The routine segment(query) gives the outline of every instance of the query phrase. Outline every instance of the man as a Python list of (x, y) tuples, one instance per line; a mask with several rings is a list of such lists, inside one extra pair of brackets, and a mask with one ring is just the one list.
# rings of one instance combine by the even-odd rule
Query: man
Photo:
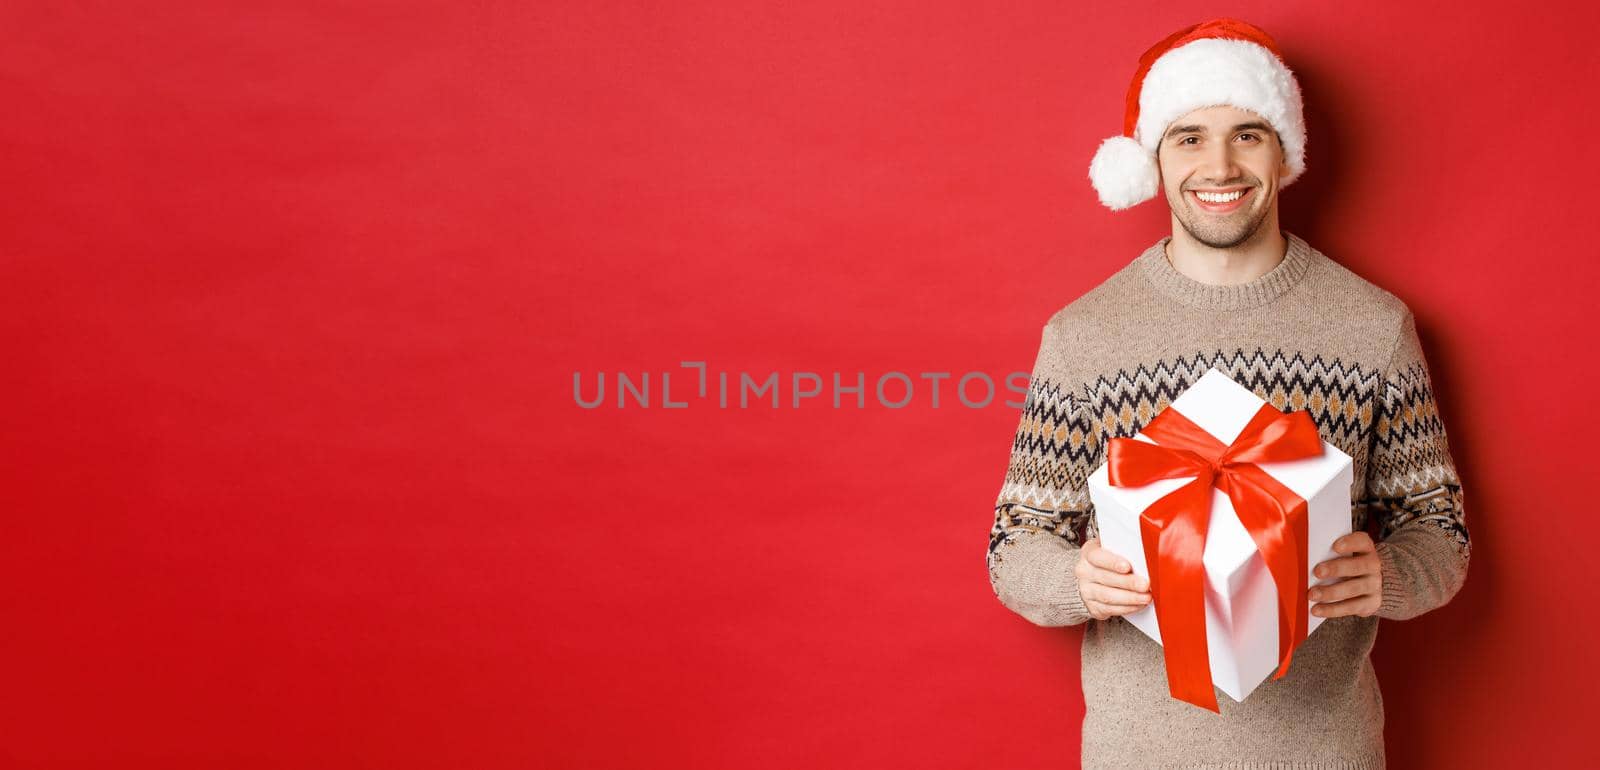
[[(1121, 210), (1163, 193), (1171, 212), (1172, 232), (1102, 283), (1058, 311), (1046, 323), (989, 538), (987, 561), (992, 587), (1002, 604), (1039, 626), (1086, 625), (1082, 648), (1084, 697), (1083, 766), (1380, 767), (1384, 764), (1382, 700), (1369, 657), (1380, 618), (1402, 621), (1447, 603), (1465, 580), (1470, 551), (1461, 491), (1410, 310), (1400, 299), (1354, 274), (1279, 225), (1278, 194), (1304, 171), (1305, 134), (1299, 88), (1272, 40), (1256, 26), (1221, 18), (1181, 30), (1144, 53), (1128, 98), (1124, 134), (1101, 143), (1089, 171), (1103, 204)], [(1213, 366), (1283, 411), (1308, 410), (1322, 438), (1351, 456), (1354, 466), (1352, 532), (1334, 543), (1340, 557), (1318, 564), (1315, 575), (1338, 580), (1312, 589), (1313, 613), (1326, 620), (1297, 648), (1286, 676), (1266, 679), (1240, 704), (1218, 691), (1216, 713), (1171, 696), (1161, 647), (1122, 617), (1151, 602), (1148, 580), (1132, 574), (1126, 557), (1103, 548), (1085, 480), (1105, 459), (1109, 438), (1131, 436)], [(1369, 516), (1376, 518), (1377, 542), (1366, 532)]]

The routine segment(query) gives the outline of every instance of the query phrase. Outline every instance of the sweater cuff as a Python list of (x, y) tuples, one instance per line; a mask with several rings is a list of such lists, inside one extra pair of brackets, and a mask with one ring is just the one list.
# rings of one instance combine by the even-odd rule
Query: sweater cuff
[(1076, 567), (1082, 556), (1081, 548), (1074, 548), (1072, 552), (1072, 559), (1067, 565), (1065, 573), (1066, 577), (1057, 595), (1057, 600), (1066, 615), (1073, 618), (1089, 619), (1089, 612), (1080, 595), (1078, 581), (1076, 575)]
[(1376, 545), (1382, 580), (1379, 617), (1392, 620), (1410, 619), (1447, 603), (1459, 589), (1465, 578), (1467, 557), (1457, 546), (1454, 540), (1441, 530), (1424, 525), (1415, 525), (1397, 530)]
[(1079, 593), (1075, 569), (1081, 556), (1081, 550), (1056, 535), (1040, 533), (1023, 534), (1000, 546), (991, 561), (990, 577), (996, 594), (1003, 604), (1036, 625), (1045, 626), (1077, 625), (1086, 622), (1090, 617)]

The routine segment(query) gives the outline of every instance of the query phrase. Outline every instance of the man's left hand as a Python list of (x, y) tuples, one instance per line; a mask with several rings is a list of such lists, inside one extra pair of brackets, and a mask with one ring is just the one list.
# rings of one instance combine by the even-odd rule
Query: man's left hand
[(1310, 587), (1308, 598), (1317, 603), (1310, 609), (1313, 616), (1334, 617), (1350, 615), (1374, 616), (1380, 608), (1382, 593), (1382, 580), (1379, 557), (1370, 535), (1363, 530), (1344, 535), (1333, 543), (1333, 551), (1346, 555), (1319, 563), (1313, 573), (1318, 579), (1337, 576), (1343, 579), (1335, 583)]

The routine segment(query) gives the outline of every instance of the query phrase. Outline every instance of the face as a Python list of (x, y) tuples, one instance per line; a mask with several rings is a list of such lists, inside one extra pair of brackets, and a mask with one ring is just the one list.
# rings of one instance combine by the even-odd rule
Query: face
[[(1175, 220), (1196, 240), (1212, 248), (1227, 249), (1245, 242), (1266, 226), (1277, 228), (1277, 199), (1281, 178), (1289, 173), (1284, 153), (1275, 131), (1259, 114), (1229, 106), (1215, 106), (1195, 110), (1171, 122), (1157, 150), (1163, 191)], [(1196, 192), (1214, 200), (1204, 200)]]

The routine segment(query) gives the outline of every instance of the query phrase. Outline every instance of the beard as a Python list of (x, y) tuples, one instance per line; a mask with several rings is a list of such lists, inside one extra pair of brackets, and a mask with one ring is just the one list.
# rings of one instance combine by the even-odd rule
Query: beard
[(1225, 215), (1210, 214), (1195, 207), (1186, 191), (1178, 190), (1179, 200), (1175, 202), (1169, 198), (1169, 202), (1181, 226), (1196, 241), (1214, 249), (1231, 249), (1250, 240), (1257, 235), (1268, 212), (1268, 207), (1262, 204), (1260, 197), (1261, 187), (1257, 184), (1251, 191), (1253, 198), (1248, 207)]

